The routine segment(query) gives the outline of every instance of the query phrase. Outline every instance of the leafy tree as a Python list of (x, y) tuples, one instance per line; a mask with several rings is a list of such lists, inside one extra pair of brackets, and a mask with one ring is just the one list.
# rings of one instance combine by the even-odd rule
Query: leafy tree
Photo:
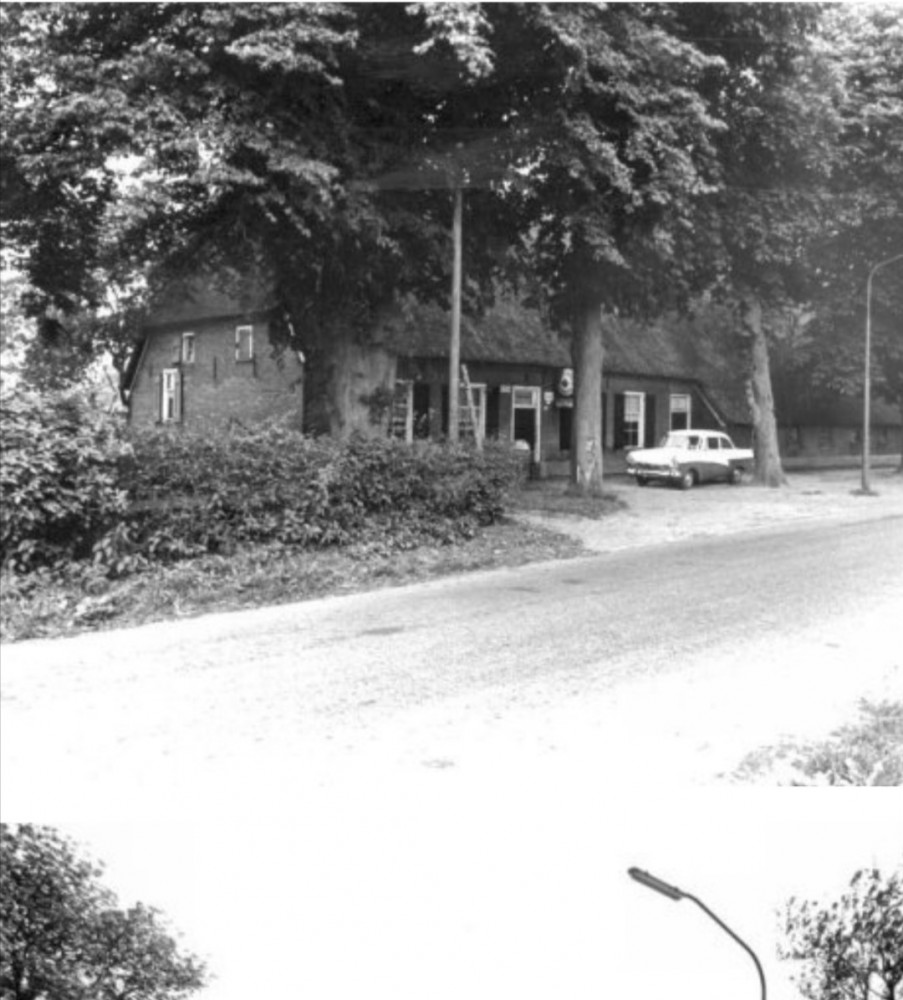
[(180, 954), (174, 939), (163, 929), (158, 912), (140, 903), (125, 911), (116, 907), (113, 895), (97, 882), (103, 870), (78, 856), (72, 844), (51, 828), (26, 825), (16, 826), (0, 826), (2, 865), (0, 872), (0, 996), (5, 1000), (181, 1000), (204, 985), (205, 971), (195, 958)]
[(798, 984), (807, 1000), (899, 1000), (903, 995), (903, 870), (885, 876), (875, 869), (863, 869), (855, 874), (846, 893), (829, 905), (792, 899), (786, 908), (784, 957), (804, 962), (806, 966)]
[[(5, 163), (4, 222), (8, 238), (27, 253), (29, 279), (38, 293), (31, 305), (46, 335), (77, 313), (101, 309), (111, 285), (124, 302), (139, 303), (174, 277), (206, 266), (213, 274), (259, 274), (274, 290), (285, 322), (276, 334), (299, 340), (325, 382), (320, 421), (337, 432), (345, 431), (336, 383), (357, 339), (373, 330), (374, 318), (411, 285), (428, 296), (445, 271), (446, 203), (414, 191), (406, 199), (375, 194), (363, 183), (422, 151), (444, 91), (484, 68), (487, 57), (477, 38), (482, 21), (475, 5), (432, 5), (254, 4), (77, 4), (7, 5), (5, 23), (3, 151)], [(124, 330), (109, 331), (121, 343)]]
[[(485, 287), (509, 246), (528, 230), (544, 278), (577, 322), (579, 351), (600, 351), (600, 306), (636, 302), (657, 286), (656, 266), (676, 262), (675, 233), (688, 230), (686, 195), (701, 184), (710, 120), (692, 88), (706, 59), (669, 33), (667, 5), (328, 4), (182, 5), (11, 5), (4, 19), (11, 56), (5, 61), (3, 153), (10, 164), (4, 196), (7, 233), (28, 252), (30, 279), (40, 294), (33, 304), (47, 331), (78, 310), (99, 308), (110, 285), (138, 296), (202, 259), (218, 272), (260, 269), (275, 288), (287, 321), (281, 335), (299, 337), (326, 386), (322, 422), (341, 432), (337, 381), (355, 346), (404, 292), (444, 300), (448, 290), (450, 201), (447, 183), (409, 183), (401, 190), (365, 183), (419, 167), (451, 166), (468, 187), (468, 270)], [(591, 361), (577, 397), (578, 426), (599, 427), (598, 375)], [(523, 198), (492, 199), (506, 166), (519, 166)], [(593, 430), (595, 486), (601, 473), (600, 441)]]
[(723, 69), (710, 74), (704, 88), (713, 110), (728, 126), (719, 136), (720, 183), (714, 195), (699, 206), (696, 223), (707, 232), (716, 255), (718, 276), (713, 293), (733, 304), (735, 319), (725, 345), (744, 361), (753, 425), (757, 480), (775, 487), (783, 482), (770, 373), (770, 353), (774, 344), (795, 328), (794, 315), (812, 299), (812, 282), (806, 254), (827, 225), (827, 193), (837, 164), (835, 156), (837, 79), (818, 46), (819, 4), (733, 4), (683, 4), (679, 9), (686, 30), (707, 53), (721, 56)]
[(520, 199), (519, 230), (529, 271), (539, 277), (551, 298), (553, 316), (572, 337), (576, 379), (572, 478), (579, 492), (598, 493), (602, 484), (601, 397), (604, 317), (606, 313), (648, 314), (698, 288), (701, 261), (692, 219), (694, 198), (716, 180), (716, 164), (712, 136), (719, 126), (697, 89), (704, 73), (718, 63), (678, 36), (670, 4), (491, 5), (497, 78), (509, 84), (498, 114), (511, 121), (526, 150), (521, 185), (508, 200)]
[(37, 390), (57, 390), (70, 388), (86, 379), (88, 370), (97, 358), (97, 345), (93, 337), (85, 336), (85, 317), (75, 317), (68, 326), (59, 325), (45, 326), (43, 338), (38, 335), (38, 323), (27, 313), (28, 303), (34, 292), (22, 274), (11, 268), (4, 269), (0, 279), (0, 375), (5, 385), (25, 384)]
[[(604, 314), (653, 312), (709, 288), (734, 301), (755, 420), (760, 479), (782, 481), (770, 393), (769, 350), (795, 304), (811, 296), (805, 253), (825, 227), (824, 189), (833, 172), (835, 72), (812, 43), (822, 6), (805, 4), (69, 4), (3, 5), (3, 234), (27, 254), (32, 310), (47, 340), (65, 331), (123, 354), (140, 319), (140, 305), (172, 278), (204, 267), (219, 275), (259, 275), (279, 304), (275, 338), (302, 346), (311, 363), (308, 426), (348, 434), (349, 370), (403, 296), (448, 301), (452, 185), (466, 187), (465, 254), (472, 306), (480, 303), (497, 275), (512, 269), (531, 290), (543, 286), (558, 324), (572, 332), (577, 373), (574, 478), (580, 490), (599, 491), (602, 472), (600, 390)], [(114, 318), (103, 318), (111, 288), (118, 298)], [(387, 364), (373, 366), (373, 379), (388, 378)]]
[[(876, 265), (903, 253), (903, 66), (897, 56), (903, 43), (903, 13), (896, 4), (831, 5), (824, 20), (824, 43), (842, 84), (841, 129), (838, 146), (841, 165), (831, 192), (831, 222), (811, 254), (820, 286), (814, 298), (815, 315), (806, 347), (798, 359), (827, 389), (853, 393), (861, 391), (863, 378), (863, 340), (868, 272)], [(872, 291), (873, 383), (879, 395), (903, 411), (903, 260), (876, 273)]]

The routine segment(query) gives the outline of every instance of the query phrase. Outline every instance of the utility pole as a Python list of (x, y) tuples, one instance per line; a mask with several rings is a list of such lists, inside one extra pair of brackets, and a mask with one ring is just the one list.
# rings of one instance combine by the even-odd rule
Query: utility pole
[(453, 195), (453, 266), (451, 296), (451, 318), (449, 362), (449, 418), (448, 435), (451, 442), (456, 443), (459, 439), (459, 418), (460, 396), (459, 388), (460, 368), (461, 289), (462, 285), (462, 237), (463, 189), (459, 172), (455, 173)]

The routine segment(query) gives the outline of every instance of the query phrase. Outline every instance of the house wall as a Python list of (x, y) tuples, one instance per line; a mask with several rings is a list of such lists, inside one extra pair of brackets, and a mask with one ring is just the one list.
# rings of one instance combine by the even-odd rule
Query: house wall
[[(269, 418), (285, 416), (295, 419), (300, 427), (303, 411), (303, 366), (295, 354), (286, 351), (280, 359), (273, 357), (266, 316), (254, 315), (249, 317), (228, 317), (153, 329), (149, 331), (129, 398), (129, 424), (137, 428), (150, 428), (161, 424), (160, 401), (160, 379), (164, 369), (177, 368), (181, 376), (181, 418), (175, 424), (194, 430), (226, 427), (231, 420), (251, 424)], [(251, 360), (236, 360), (235, 332), (238, 325), (253, 325), (253, 356)], [(181, 360), (182, 333), (194, 333), (194, 362), (187, 363)]]
[[(558, 392), (559, 369), (546, 366), (491, 363), (469, 363), (468, 372), (472, 384), (486, 386), (486, 409), (485, 428), (487, 436), (504, 442), (516, 439), (513, 402), (515, 390), (522, 387), (538, 390), (540, 440), (533, 456), (544, 474), (565, 472), (570, 459), (569, 431), (574, 399)], [(698, 427), (723, 427), (722, 423), (695, 385), (687, 380), (642, 378), (612, 375), (603, 378), (603, 424), (600, 430), (606, 451), (625, 450), (619, 439), (618, 398), (625, 392), (643, 392), (646, 398), (645, 407), (646, 424), (643, 443), (654, 444), (670, 429), (670, 397), (673, 392), (691, 397), (691, 424)], [(446, 361), (434, 359), (399, 359), (398, 376), (405, 387), (395, 428), (399, 436), (442, 438), (447, 435), (448, 365)], [(414, 412), (406, 423), (403, 415), (405, 398)], [(468, 433), (467, 416), (462, 406), (461, 420), (462, 434)], [(409, 397), (407, 385), (413, 387)], [(521, 420), (529, 419), (521, 413)]]

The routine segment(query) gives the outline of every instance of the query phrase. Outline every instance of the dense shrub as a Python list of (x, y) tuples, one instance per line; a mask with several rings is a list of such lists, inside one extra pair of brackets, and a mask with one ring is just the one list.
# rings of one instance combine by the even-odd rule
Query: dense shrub
[(135, 438), (133, 456), (121, 482), (129, 492), (128, 537), (142, 555), (156, 559), (175, 559), (206, 552), (228, 551), (237, 544), (271, 542), (300, 547), (319, 547), (373, 540), (395, 548), (411, 547), (426, 539), (447, 541), (472, 535), (477, 525), (490, 523), (501, 514), (504, 492), (512, 483), (522, 465), (508, 449), (490, 448), (483, 452), (426, 443), (414, 448), (395, 441), (355, 438), (347, 442), (307, 437), (278, 424), (214, 435), (153, 433)]
[(23, 388), (9, 392), (0, 404), (0, 432), (3, 441), (0, 456), (0, 504), (4, 513), (0, 525), (0, 564), (18, 572), (91, 555), (99, 541), (125, 513), (128, 498), (119, 485), (119, 463), (129, 452), (115, 418), (92, 409), (76, 392), (39, 394)]
[(87, 571), (115, 576), (132, 571), (149, 560), (172, 560), (213, 552), (230, 552), (239, 544), (273, 543), (294, 547), (322, 547), (365, 542), (386, 549), (410, 548), (426, 540), (450, 541), (472, 535), (478, 525), (492, 523), (501, 513), (504, 494), (522, 466), (511, 450), (491, 447), (481, 454), (467, 448), (425, 443), (412, 447), (396, 441), (355, 438), (347, 442), (307, 437), (278, 423), (216, 434), (157, 432), (133, 436), (127, 444), (116, 421), (87, 407), (76, 395), (39, 395), (19, 392), (2, 405), (3, 456), (0, 477), (4, 513), (0, 549), (4, 569), (16, 572), (81, 560)]

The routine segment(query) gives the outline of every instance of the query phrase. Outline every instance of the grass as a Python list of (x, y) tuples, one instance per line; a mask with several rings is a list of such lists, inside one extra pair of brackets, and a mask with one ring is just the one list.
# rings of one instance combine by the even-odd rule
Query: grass
[(756, 781), (764, 778), (782, 785), (807, 786), (903, 786), (903, 702), (874, 702), (862, 701), (858, 718), (854, 723), (838, 728), (827, 740), (803, 744), (785, 743), (757, 751), (744, 759), (734, 776), (741, 781)]
[(568, 515), (593, 519), (600, 519), (618, 510), (627, 508), (627, 504), (614, 494), (604, 493), (598, 497), (587, 497), (574, 494), (568, 484), (553, 480), (529, 481), (512, 497), (509, 507), (512, 511), (535, 514)]
[(271, 546), (247, 547), (226, 556), (207, 556), (167, 566), (158, 565), (115, 582), (77, 566), (62, 575), (39, 574), (19, 579), (6, 577), (0, 609), (0, 639), (7, 641), (71, 635), (81, 632), (122, 627), (213, 612), (286, 603), (389, 586), (398, 586), (453, 574), (577, 556), (584, 552), (580, 543), (553, 531), (507, 518), (480, 530), (473, 538), (451, 545), (428, 545), (405, 551), (389, 551), (385, 545), (359, 545), (340, 550), (303, 551)]

